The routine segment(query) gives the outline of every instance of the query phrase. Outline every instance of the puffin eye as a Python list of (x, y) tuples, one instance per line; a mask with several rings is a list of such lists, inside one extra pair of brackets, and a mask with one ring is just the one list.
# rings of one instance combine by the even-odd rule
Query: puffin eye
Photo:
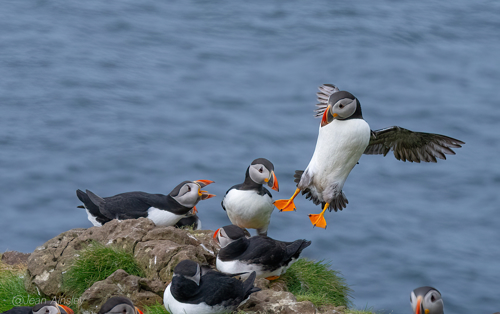
[(340, 104), (339, 107), (341, 109), (345, 106), (342, 104)]
[(435, 302), (435, 300), (436, 300), (434, 295), (435, 294), (431, 295), (431, 302)]
[(188, 184), (187, 188), (188, 186), (188, 192), (191, 192), (191, 188)]
[(259, 168), (259, 172), (262, 173), (263, 172), (263, 168), (261, 168), (263, 167)]

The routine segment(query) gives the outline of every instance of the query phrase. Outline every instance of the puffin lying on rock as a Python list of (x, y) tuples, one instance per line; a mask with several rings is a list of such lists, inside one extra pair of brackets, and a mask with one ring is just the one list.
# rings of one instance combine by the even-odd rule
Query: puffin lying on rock
[(200, 189), (214, 182), (209, 180), (199, 180), (195, 181), (185, 181), (176, 186), (168, 195), (158, 194), (152, 194), (144, 192), (128, 192), (109, 197), (101, 197), (88, 190), (84, 192), (80, 190), (76, 191), (78, 199), (83, 202), (84, 206), (77, 206), (87, 210), (88, 218), (95, 226), (100, 226), (114, 219), (124, 220), (145, 217), (150, 219), (158, 226), (173, 226), (181, 219), (196, 214), (196, 209), (195, 205), (201, 200), (205, 200), (216, 196)]
[(363, 118), (359, 100), (349, 92), (339, 90), (335, 85), (325, 84), (319, 87), (317, 116), (322, 116), (315, 150), (307, 168), (303, 171), (296, 171), (295, 178), (297, 185), (296, 191), (289, 200), (277, 200), (274, 204), (281, 211), (290, 211), (295, 210), (294, 199), (300, 191), (313, 201), (316, 205), (321, 204), (324, 210), (319, 214), (309, 214), (312, 225), (326, 229), (326, 221), (323, 216), (326, 210), (341, 210), (346, 207), (348, 202), (342, 190), (347, 177), (360, 158), (362, 154), (381, 154), (386, 155), (392, 150), (396, 159), (404, 161), (417, 162), (436, 162), (437, 158), (446, 159), (445, 154), (456, 154), (451, 148), (459, 148), (464, 142), (447, 136), (429, 133), (415, 132), (396, 126), (373, 131)]
[(121, 296), (115, 296), (107, 300), (102, 306), (98, 313), (99, 314), (144, 314), (141, 310), (134, 306), (133, 302), (129, 299), (125, 297)]
[(256, 277), (255, 271), (250, 275), (247, 280), (243, 282), (225, 274), (207, 268), (203, 268), (196, 262), (189, 260), (182, 260), (174, 269), (174, 274), (171, 282), (167, 287), (164, 293), (164, 307), (172, 314), (198, 314), (221, 313), (229, 313), (235, 311), (239, 305), (248, 299), (251, 294), (260, 290), (259, 288), (252, 286)]
[(32, 307), (28, 306), (23, 306), (15, 307), (1, 314), (74, 314), (73, 310), (65, 305), (59, 304), (54, 301), (46, 301), (48, 302), (43, 302), (36, 305)]
[(244, 229), (234, 225), (228, 225), (217, 230), (214, 234), (214, 239), (220, 244), (221, 248), (217, 256), (216, 266), (219, 271), (229, 274), (241, 275), (241, 278), (247, 278), (254, 270), (257, 274), (257, 278), (265, 278), (269, 280), (274, 280), (286, 272), (286, 271), (299, 257), (303, 250), (311, 244), (311, 241), (303, 240), (297, 240), (293, 242), (284, 242), (276, 240), (266, 236), (256, 236), (249, 238), (245, 237)]
[(274, 190), (279, 191), (279, 187), (277, 179), (274, 173), (274, 165), (268, 160), (264, 158), (258, 158), (253, 161), (246, 171), (245, 179), (243, 183), (232, 186), (226, 193), (221, 204), (232, 224), (245, 228), (256, 229), (259, 235), (267, 235), (267, 232), (272, 213), (275, 207), (273, 204), (272, 195), (263, 185), (266, 184)]
[(444, 304), (440, 292), (436, 289), (432, 287), (428, 286), (425, 286), (414, 289), (411, 293), (410, 297), (410, 301), (414, 314), (444, 314)]

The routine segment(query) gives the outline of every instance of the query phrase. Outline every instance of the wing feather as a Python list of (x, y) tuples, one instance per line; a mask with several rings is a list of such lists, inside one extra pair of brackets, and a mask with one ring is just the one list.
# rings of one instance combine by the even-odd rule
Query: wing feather
[(328, 106), (328, 100), (331, 95), (339, 91), (339, 88), (334, 85), (330, 84), (324, 84), (318, 87), (319, 91), (318, 93), (317, 91), (317, 99), (319, 103), (315, 105), (317, 106), (317, 107), (315, 111), (315, 117), (321, 117)]
[(365, 150), (364, 154), (383, 154), (385, 157), (391, 149), (396, 159), (404, 161), (415, 162), (437, 162), (437, 158), (445, 160), (447, 154), (454, 155), (455, 153), (451, 148), (461, 148), (464, 142), (444, 135), (420, 132), (415, 132), (396, 126), (372, 131), (370, 142)]

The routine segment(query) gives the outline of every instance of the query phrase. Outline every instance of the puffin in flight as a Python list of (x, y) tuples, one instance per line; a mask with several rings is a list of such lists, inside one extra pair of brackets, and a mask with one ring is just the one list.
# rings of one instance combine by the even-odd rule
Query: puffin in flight
[(266, 184), (274, 190), (279, 191), (278, 181), (274, 172), (274, 165), (268, 160), (264, 158), (256, 158), (247, 169), (244, 182), (233, 186), (227, 191), (221, 203), (222, 207), (226, 212), (231, 223), (242, 228), (248, 228), (255, 229), (259, 235), (267, 235), (267, 232), (272, 213), (275, 207), (273, 204), (272, 195), (263, 185)]
[(128, 192), (109, 197), (102, 198), (87, 189), (86, 192), (79, 190), (76, 191), (78, 197), (84, 205), (78, 207), (87, 209), (88, 219), (96, 226), (100, 226), (114, 219), (124, 220), (145, 217), (150, 219), (158, 226), (173, 226), (181, 219), (197, 213), (195, 205), (201, 200), (205, 200), (216, 196), (200, 189), (214, 182), (209, 180), (198, 180), (196, 181), (185, 181), (176, 186), (168, 195), (158, 194), (152, 194), (144, 192)]
[(216, 230), (213, 236), (215, 240), (221, 247), (218, 253), (216, 261), (216, 268), (220, 271), (227, 274), (240, 275), (243, 279), (248, 277), (254, 270), (257, 274), (257, 278), (265, 278), (269, 280), (275, 280), (285, 273), (288, 268), (299, 258), (303, 250), (311, 244), (311, 241), (303, 240), (297, 240), (293, 242), (285, 242), (273, 239), (266, 236), (255, 236), (247, 238), (242, 228), (234, 225), (229, 225)]
[(443, 135), (411, 131), (397, 126), (372, 131), (367, 123), (363, 118), (359, 100), (349, 92), (339, 90), (336, 86), (329, 84), (321, 85), (317, 94), (319, 103), (316, 116), (322, 116), (316, 146), (312, 157), (305, 171), (296, 171), (295, 176), (297, 187), (295, 192), (290, 199), (278, 200), (273, 203), (281, 211), (290, 211), (295, 210), (294, 199), (301, 191), (317, 205), (322, 203), (323, 209), (320, 214), (309, 214), (312, 225), (326, 229), (326, 221), (323, 215), (327, 209), (336, 211), (345, 208), (348, 202), (342, 190), (347, 177), (360, 158), (362, 154), (381, 154), (385, 156), (392, 150), (396, 159), (411, 162), (436, 162), (437, 158), (446, 159), (445, 154), (456, 154), (451, 148), (459, 148), (465, 142)]
[(444, 314), (444, 304), (440, 292), (436, 289), (432, 287), (428, 286), (424, 286), (415, 289), (411, 292), (410, 299), (411, 306), (413, 310), (414, 314)]
[(164, 293), (164, 306), (170, 314), (231, 313), (253, 293), (261, 290), (253, 286), (256, 275), (254, 271), (247, 280), (243, 282), (233, 277), (207, 268), (203, 268), (196, 262), (189, 260), (182, 260), (174, 269), (174, 274), (171, 282), (167, 287)]
[(133, 302), (129, 299), (125, 297), (119, 296), (115, 296), (107, 300), (102, 306), (98, 313), (99, 314), (144, 314), (141, 310), (134, 306)]

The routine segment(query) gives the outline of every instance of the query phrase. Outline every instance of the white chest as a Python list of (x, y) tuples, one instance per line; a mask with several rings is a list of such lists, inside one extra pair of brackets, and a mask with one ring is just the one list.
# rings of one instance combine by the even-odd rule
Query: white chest
[(230, 221), (234, 224), (244, 228), (253, 228), (258, 229), (268, 225), (269, 223), (270, 217), (274, 209), (273, 200), (269, 195), (259, 195), (253, 190), (243, 190), (231, 189), (226, 195), (223, 201), (223, 203)]
[(179, 220), (187, 216), (188, 215), (177, 215), (168, 211), (159, 209), (154, 207), (150, 207), (148, 210), (148, 218), (154, 222), (157, 226), (172, 226), (176, 224)]
[(164, 293), (164, 305), (167, 310), (170, 314), (206, 314), (225, 313), (229, 310), (222, 306), (210, 306), (203, 302), (198, 304), (194, 304), (182, 303), (176, 300), (171, 293), (170, 289), (172, 284), (169, 284), (166, 289)]

